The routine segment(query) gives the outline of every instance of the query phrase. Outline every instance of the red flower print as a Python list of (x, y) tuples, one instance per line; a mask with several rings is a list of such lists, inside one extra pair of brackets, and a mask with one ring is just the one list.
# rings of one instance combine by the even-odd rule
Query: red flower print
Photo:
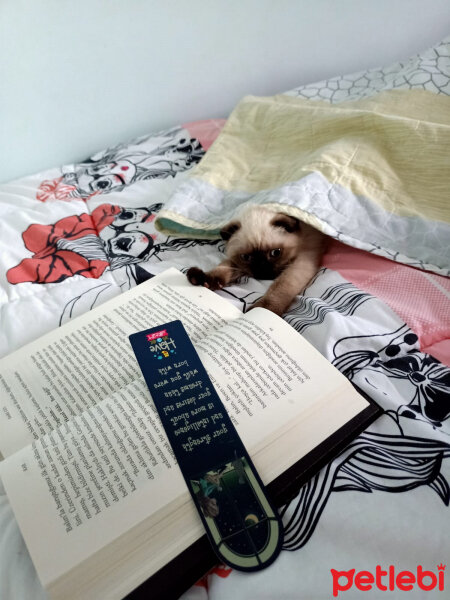
[[(84, 213), (63, 218), (54, 224), (47, 225), (31, 224), (23, 234), (24, 243), (27, 249), (33, 252), (33, 256), (22, 260), (19, 265), (10, 269), (7, 273), (7, 278), (10, 283), (16, 284), (24, 282), (43, 283), (55, 283), (77, 274), (87, 277), (98, 278), (109, 265), (91, 215)], [(76, 240), (80, 241), (77, 246)]]
[(194, 584), (199, 587), (203, 587), (208, 590), (209, 585), (208, 584), (208, 577), (215, 574), (222, 578), (226, 578), (232, 573), (232, 568), (224, 564), (220, 564), (211, 569), (211, 570), (198, 581)]
[(95, 209), (92, 213), (92, 221), (96, 228), (98, 233), (105, 227), (112, 224), (116, 216), (122, 211), (121, 207), (108, 204), (102, 204)]
[(76, 186), (65, 184), (63, 176), (52, 180), (44, 180), (39, 187), (36, 194), (37, 199), (43, 202), (50, 200), (70, 200), (74, 197), (74, 193), (76, 190)]
[(232, 568), (226, 565), (222, 564), (213, 568), (210, 572), (210, 574), (214, 574), (219, 576), (222, 578), (226, 578), (231, 574), (232, 570)]

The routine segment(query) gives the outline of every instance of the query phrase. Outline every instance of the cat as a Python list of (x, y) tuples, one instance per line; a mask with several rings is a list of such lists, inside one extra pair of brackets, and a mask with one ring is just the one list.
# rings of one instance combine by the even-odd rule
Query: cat
[(220, 231), (221, 236), (226, 242), (226, 260), (207, 273), (196, 267), (191, 267), (187, 273), (188, 280), (195, 285), (201, 285), (212, 290), (217, 290), (229, 285), (244, 276), (250, 276), (259, 279), (273, 279), (274, 281), (262, 298), (257, 301), (251, 308), (262, 307), (280, 315), (286, 312), (297, 294), (301, 293), (318, 271), (326, 245), (327, 237), (311, 226), (293, 217), (264, 206), (251, 205), (244, 208), (237, 216)]

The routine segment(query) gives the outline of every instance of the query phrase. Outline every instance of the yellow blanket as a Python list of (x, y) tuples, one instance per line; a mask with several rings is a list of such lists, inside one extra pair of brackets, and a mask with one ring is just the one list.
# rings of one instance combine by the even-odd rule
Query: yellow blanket
[(372, 98), (331, 105), (325, 102), (307, 100), (280, 95), (272, 97), (246, 97), (236, 107), (215, 143), (159, 214), (156, 225), (160, 231), (200, 237), (214, 237), (241, 204), (248, 202), (275, 205), (280, 210), (310, 223), (324, 232), (349, 244), (416, 266), (449, 275), (450, 260), (450, 98), (427, 91), (412, 89), (385, 91)]

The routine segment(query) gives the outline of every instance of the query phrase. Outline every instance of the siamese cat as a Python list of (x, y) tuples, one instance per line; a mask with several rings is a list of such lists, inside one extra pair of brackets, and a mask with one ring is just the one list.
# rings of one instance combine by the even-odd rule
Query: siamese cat
[(263, 297), (250, 308), (263, 307), (279, 315), (286, 312), (294, 299), (308, 284), (318, 271), (325, 248), (327, 237), (319, 231), (295, 218), (266, 207), (253, 205), (244, 208), (239, 215), (221, 230), (221, 236), (226, 242), (226, 259), (219, 265), (207, 273), (196, 267), (191, 267), (186, 274), (191, 284), (204, 286), (212, 290), (216, 290), (235, 282), (243, 276), (249, 276), (259, 279), (273, 279), (274, 281)]

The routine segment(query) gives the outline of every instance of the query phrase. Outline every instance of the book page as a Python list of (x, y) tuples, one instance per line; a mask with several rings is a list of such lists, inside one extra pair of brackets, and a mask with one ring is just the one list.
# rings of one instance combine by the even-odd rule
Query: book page
[[(367, 401), (358, 394), (344, 376), (307, 341), (282, 319), (267, 310), (256, 308), (210, 333), (196, 344), (196, 348), (234, 424), (239, 426), (239, 432), (248, 447), (256, 450), (296, 420), (316, 409), (321, 399), (335, 396), (343, 386), (348, 390), (348, 413), (342, 409), (343, 422), (367, 406)], [(319, 421), (316, 435), (318, 440), (327, 434), (329, 426), (321, 433)]]
[[(158, 520), (170, 509), (188, 503), (188, 494), (145, 383), (141, 377), (131, 377), (120, 389), (110, 390), (107, 397), (80, 409), (80, 413), (71, 417), (4, 461), (0, 468), (0, 473), (31, 554), (43, 583), (49, 585), (75, 566), (157, 513)], [(201, 314), (182, 319), (210, 376), (244, 443), (254, 459), (264, 482), (281, 473), (284, 454), (291, 455), (283, 445), (280, 432), (298, 425), (299, 417), (324, 408), (322, 400), (332, 398), (343, 384), (350, 387), (349, 397), (340, 397), (339, 416), (321, 430), (309, 431), (306, 436), (296, 435), (295, 459), (304, 454), (308, 449), (365, 407), (367, 403), (355, 393), (346, 379), (290, 326), (277, 316), (262, 309), (255, 309), (243, 316), (232, 306), (228, 322), (213, 309), (209, 298), (202, 310), (210, 310), (208, 320)], [(124, 299), (123, 306), (115, 304), (95, 316), (91, 324), (97, 319), (111, 318), (115, 327), (143, 329), (180, 316), (169, 313), (175, 304), (180, 311), (180, 297), (185, 304), (184, 275), (174, 273), (169, 287), (167, 279), (154, 285), (150, 291), (141, 289), (138, 299)], [(269, 452), (274, 464), (266, 473), (264, 461), (260, 462), (258, 452), (273, 443), (277, 446)], [(194, 299), (197, 304), (205, 296), (229, 304), (205, 289), (188, 287), (201, 296)], [(164, 318), (159, 312), (154, 318), (148, 307), (158, 302), (153, 312), (159, 311), (163, 297), (165, 301)], [(77, 335), (86, 324), (83, 320), (74, 331), (63, 332), (63, 337)], [(118, 382), (123, 371), (117, 367), (114, 375)], [(43, 349), (40, 345), (29, 352), (30, 357)], [(46, 539), (46, 552), (42, 553), (43, 535)], [(182, 549), (173, 544), (174, 555)], [(195, 519), (187, 527), (198, 527)], [(51, 337), (49, 344), (61, 343)], [(104, 345), (101, 357), (110, 346)], [(115, 344), (123, 351), (117, 337)], [(321, 418), (313, 422), (320, 426)]]
[(174, 269), (170, 269), (78, 318), (8, 356), (0, 361), (0, 453), (7, 456), (70, 420), (142, 376), (128, 340), (129, 334), (172, 320), (181, 318), (193, 342), (230, 320), (239, 316), (240, 311), (224, 299), (206, 289), (192, 286), (183, 274)]
[[(138, 378), (87, 409), (4, 461), (0, 472), (10, 500), (24, 534), (29, 549), (44, 584), (49, 585), (78, 564), (156, 513), (159, 521), (162, 513), (187, 493), (185, 483), (177, 466), (149, 392), (143, 380)], [(225, 324), (196, 342), (196, 348), (220, 394), (225, 390), (224, 379), (232, 405), (225, 404), (247, 448), (252, 451), (256, 442), (263, 443), (266, 436), (299, 413), (299, 406), (289, 402), (293, 392), (311, 378), (292, 358), (274, 359), (275, 341), (259, 325), (265, 311), (256, 311)], [(171, 417), (182, 425), (189, 419), (198, 419), (201, 402), (191, 404), (173, 402), (179, 411)], [(45, 534), (48, 541), (45, 554), (41, 553), (42, 519), (36, 520), (30, 505), (30, 498), (45, 520)], [(285, 329), (294, 342), (301, 342), (300, 336), (279, 318), (269, 314), (269, 323)], [(190, 428), (188, 434), (194, 441), (203, 433)], [(269, 360), (262, 351), (263, 346), (270, 355)], [(190, 385), (195, 386), (195, 376)], [(283, 409), (284, 395), (287, 399)]]
[[(185, 483), (163, 430), (158, 414), (143, 380), (137, 380), (53, 431), (7, 458), (0, 465), (0, 475), (26, 541), (31, 556), (44, 586), (49, 585), (78, 564), (155, 513), (166, 511), (184, 501), (183, 492), (187, 495)], [(44, 553), (41, 542), (45, 536), (46, 541)]]

